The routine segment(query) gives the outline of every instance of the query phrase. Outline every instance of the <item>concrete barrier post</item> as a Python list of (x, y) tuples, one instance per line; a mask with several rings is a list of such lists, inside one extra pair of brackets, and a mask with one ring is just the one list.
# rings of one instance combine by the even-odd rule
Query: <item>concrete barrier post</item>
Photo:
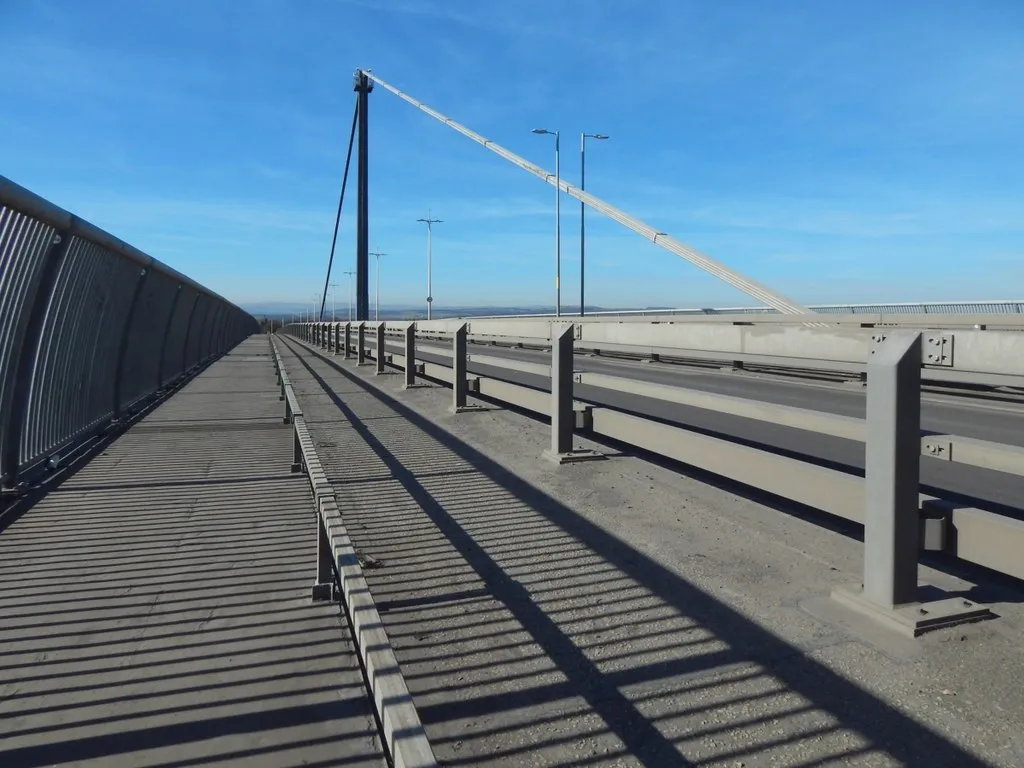
[(344, 359), (351, 359), (352, 355), (351, 332), (351, 323), (349, 322), (345, 324), (344, 331)]
[(364, 322), (359, 322), (357, 328), (357, 365), (366, 365), (365, 331), (366, 323)]
[(386, 339), (385, 335), (386, 323), (379, 323), (376, 328), (375, 375), (385, 374), (386, 346)]

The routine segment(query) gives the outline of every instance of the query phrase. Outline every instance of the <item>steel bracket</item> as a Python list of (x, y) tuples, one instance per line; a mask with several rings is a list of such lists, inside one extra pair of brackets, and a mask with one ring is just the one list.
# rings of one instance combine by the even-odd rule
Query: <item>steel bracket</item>
[(947, 438), (941, 437), (926, 437), (922, 439), (922, 452), (927, 456), (948, 461), (952, 461), (953, 442)]
[(923, 363), (927, 365), (953, 367), (954, 336), (949, 334), (929, 334), (922, 337), (922, 345)]

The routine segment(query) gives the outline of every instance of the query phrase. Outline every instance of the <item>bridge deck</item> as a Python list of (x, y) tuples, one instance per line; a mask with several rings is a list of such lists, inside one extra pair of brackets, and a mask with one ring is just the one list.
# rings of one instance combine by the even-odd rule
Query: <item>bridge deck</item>
[[(1016, 628), (1004, 637), (981, 625), (957, 630), (958, 644), (948, 635), (881, 646), (813, 615), (827, 609), (829, 585), (855, 580), (860, 564), (859, 544), (812, 524), (716, 490), (634, 457), (555, 468), (538, 457), (549, 439), (544, 425), (502, 410), (453, 415), (445, 411), (451, 392), (429, 386), (404, 391), (400, 375), (373, 376), (373, 370), (286, 338), (281, 354), (356, 549), (367, 559), (366, 578), (437, 757), (445, 766), (640, 765), (888, 765), (893, 764), (982, 765), (976, 754), (1010, 766), (1024, 748), (1012, 729), (991, 730), (999, 712), (1018, 711), (1024, 698), (995, 668), (1017, 667), (1024, 638)], [(970, 585), (925, 567), (923, 577), (958, 591)], [(992, 600), (1002, 615), (1021, 615), (1009, 601)]]
[(213, 765), (280, 766), (384, 765), (374, 720), (345, 622), (335, 605), (310, 603), (309, 590), (315, 575), (315, 525), (308, 485), (301, 476), (290, 474), (291, 433), (283, 423), (266, 337), (253, 337), (205, 371), (20, 516), (0, 536), (0, 764), (6, 768), (63, 764), (136, 767)]
[[(861, 549), (855, 540), (635, 456), (615, 454), (607, 461), (557, 468), (538, 459), (549, 438), (545, 424), (503, 410), (447, 415), (450, 391), (432, 385), (403, 391), (399, 381), (285, 338), (281, 353), (404, 675), (436, 755), (447, 766), (1021, 765), (1024, 760), (1024, 655), (1024, 597), (1017, 586), (961, 579), (924, 567), (921, 578), (992, 604), (1002, 619), (908, 642), (882, 638), (827, 617), (828, 589), (859, 575)], [(265, 336), (246, 341), (66, 478), (0, 532), (0, 766), (369, 765), (384, 765), (375, 724), (347, 627), (336, 606), (309, 603), (317, 543), (307, 480), (291, 473), (292, 429), (283, 425)]]

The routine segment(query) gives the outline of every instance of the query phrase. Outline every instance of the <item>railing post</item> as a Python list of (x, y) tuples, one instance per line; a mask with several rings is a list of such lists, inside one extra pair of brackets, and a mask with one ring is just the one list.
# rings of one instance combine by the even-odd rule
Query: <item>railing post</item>
[(330, 540), (319, 507), (316, 512), (317, 527), (318, 531), (317, 540), (317, 577), (311, 591), (312, 601), (319, 602), (334, 600), (334, 575), (333, 554)]
[(411, 323), (405, 328), (404, 343), (405, 364), (404, 373), (404, 387), (407, 388), (415, 386), (416, 380), (415, 337), (416, 329), (415, 323)]
[(60, 270), (73, 238), (72, 232), (76, 220), (72, 217), (72, 228), (59, 232), (54, 232), (49, 246), (44, 256), (32, 297), (27, 302), (22, 312), (20, 332), (16, 333), (11, 357), (15, 365), (12, 369), (14, 376), (8, 402), (0, 404), (0, 419), (8, 419), (3, 425), (3, 441), (0, 445), (0, 472), (8, 487), (14, 487), (17, 483), (20, 466), (21, 437), (28, 408), (33, 367), (45, 321), (46, 314)]
[(573, 441), (575, 425), (574, 401), (573, 396), (574, 382), (573, 378), (575, 329), (573, 324), (551, 323), (551, 377), (550, 381), (551, 395), (551, 446), (542, 454), (545, 458), (558, 464), (587, 459), (602, 458), (601, 454), (588, 450), (574, 450)]
[(357, 326), (357, 365), (365, 365), (366, 361), (365, 338), (365, 332), (366, 322), (359, 322)]
[(920, 391), (921, 345), (919, 333), (895, 335), (874, 348), (868, 362), (867, 412), (866, 420), (864, 598), (888, 608), (915, 600), (917, 595), (918, 537), (918, 506), (920, 466)]
[(134, 289), (127, 313), (118, 348), (117, 359), (115, 366), (112, 417), (115, 422), (120, 419), (122, 408), (122, 383), (129, 338), (137, 306), (149, 271), (148, 268), (142, 268)]
[(333, 355), (337, 355), (340, 348), (340, 323), (332, 323), (333, 343)]
[(386, 344), (385, 337), (385, 323), (380, 323), (377, 325), (376, 340), (375, 375), (381, 375), (385, 373)]
[(344, 359), (348, 360), (352, 358), (351, 343), (351, 323), (346, 321), (344, 328)]
[(301, 473), (304, 469), (304, 463), (302, 449), (297, 424), (294, 424), (294, 419), (292, 419), (293, 423), (293, 461), (290, 468), (292, 473)]
[(920, 603), (917, 577), (920, 521), (920, 432), (922, 347), (920, 332), (896, 332), (875, 337), (867, 365), (867, 394), (865, 455), (864, 570), (862, 584), (838, 588), (832, 592), (835, 599), (893, 629), (915, 637), (928, 629), (976, 619), (989, 613), (987, 608), (967, 600), (952, 598)]
[(452, 379), (453, 401), (452, 410), (456, 413), (467, 409), (467, 348), (468, 330), (466, 324), (461, 324), (455, 332), (453, 338)]
[(176, 313), (178, 302), (183, 292), (182, 290), (183, 286), (179, 283), (176, 287), (174, 296), (172, 300), (161, 343), (157, 374), (156, 390), (159, 390), (163, 388), (165, 364), (164, 363), (167, 351), (167, 346)]

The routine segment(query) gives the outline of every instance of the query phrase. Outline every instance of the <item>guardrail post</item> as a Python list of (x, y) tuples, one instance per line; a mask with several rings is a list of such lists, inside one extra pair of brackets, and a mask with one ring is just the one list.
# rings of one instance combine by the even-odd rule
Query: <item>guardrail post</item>
[(351, 322), (346, 322), (344, 328), (344, 359), (348, 360), (352, 358), (351, 345)]
[(334, 597), (334, 577), (333, 554), (330, 540), (317, 502), (318, 508), (316, 512), (318, 534), (317, 539), (317, 577), (311, 591), (312, 601), (317, 602), (332, 601)]
[(340, 324), (336, 323), (332, 323), (332, 332), (333, 336), (332, 343), (333, 343), (332, 350), (333, 355), (337, 355), (340, 348)]
[(461, 324), (455, 332), (453, 338), (452, 380), (453, 400), (452, 410), (456, 413), (463, 411), (467, 408), (467, 346), (468, 332), (466, 324)]
[(385, 339), (385, 323), (379, 323), (377, 327), (376, 340), (375, 375), (381, 375), (385, 373), (386, 344)]
[(551, 365), (551, 404), (550, 408), (551, 428), (551, 448), (543, 453), (545, 458), (558, 464), (587, 459), (599, 458), (602, 456), (594, 451), (573, 449), (573, 440), (575, 425), (575, 419), (573, 403), (573, 375), (575, 328), (574, 324), (552, 323), (550, 328), (552, 358)]
[(409, 388), (415, 386), (416, 381), (415, 338), (416, 328), (415, 323), (411, 323), (405, 328), (404, 341), (405, 367), (404, 370), (404, 387)]
[(366, 322), (359, 322), (357, 328), (357, 365), (366, 365), (365, 333)]
[(929, 629), (981, 618), (989, 613), (987, 608), (967, 600), (952, 598), (920, 603), (917, 577), (920, 516), (920, 432), (922, 347), (920, 332), (877, 335), (867, 365), (867, 392), (864, 531), (864, 571), (862, 585), (836, 588), (832, 596), (840, 602), (869, 615), (880, 623), (915, 637)]
[(304, 469), (304, 463), (301, 443), (299, 437), (298, 426), (293, 423), (293, 461), (289, 470), (293, 473), (301, 473)]

